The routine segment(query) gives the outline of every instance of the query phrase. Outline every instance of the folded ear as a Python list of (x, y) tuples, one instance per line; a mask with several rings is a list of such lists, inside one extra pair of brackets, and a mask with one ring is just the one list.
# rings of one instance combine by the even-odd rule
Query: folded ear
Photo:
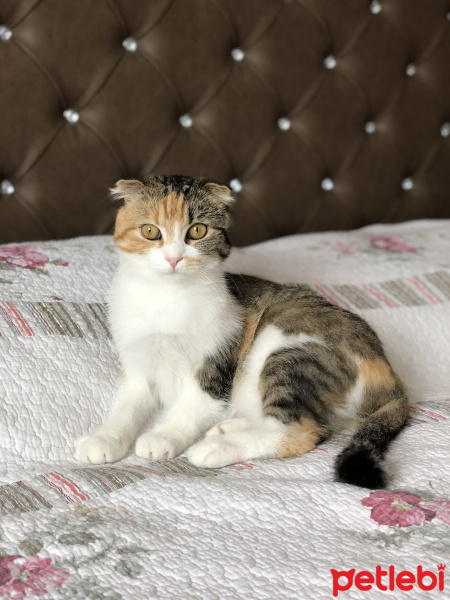
[(124, 200), (126, 204), (136, 201), (140, 200), (143, 198), (145, 190), (145, 185), (141, 182), (137, 180), (122, 180), (117, 181), (114, 187), (110, 189), (113, 199), (118, 200)]
[(231, 195), (231, 191), (229, 187), (225, 185), (221, 185), (214, 183), (205, 183), (205, 189), (216, 199), (228, 205), (235, 201)]

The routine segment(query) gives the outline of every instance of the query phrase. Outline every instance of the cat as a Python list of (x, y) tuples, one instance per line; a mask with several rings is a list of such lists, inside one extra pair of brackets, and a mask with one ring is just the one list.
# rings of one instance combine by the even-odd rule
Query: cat
[(385, 487), (388, 478), (382, 461), (389, 444), (408, 422), (409, 406), (405, 387), (388, 362), (378, 336), (362, 318), (332, 304), (305, 285), (281, 285), (251, 276), (226, 274), (222, 263), (231, 250), (227, 232), (232, 195), (229, 188), (201, 178), (157, 175), (135, 180), (119, 180), (111, 193), (125, 202), (117, 215), (114, 238), (121, 259), (109, 296), (109, 313), (112, 334), (123, 368), (111, 416), (98, 431), (76, 441), (76, 458), (94, 464), (117, 461), (128, 453), (134, 442), (137, 456), (153, 461), (176, 457), (186, 451), (188, 459), (197, 467), (215, 468), (252, 459), (295, 457), (311, 451), (335, 431), (352, 422), (357, 428), (347, 447), (336, 458), (334, 480), (373, 489)]

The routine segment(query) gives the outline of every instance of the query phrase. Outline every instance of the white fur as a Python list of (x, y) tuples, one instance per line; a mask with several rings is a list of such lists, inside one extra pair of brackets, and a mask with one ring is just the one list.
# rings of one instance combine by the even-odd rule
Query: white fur
[(207, 433), (205, 439), (191, 447), (188, 452), (188, 458), (194, 465), (209, 468), (218, 468), (234, 463), (257, 458), (275, 458), (279, 446), (286, 434), (286, 426), (278, 420), (272, 417), (264, 417), (256, 419), (237, 418), (226, 421), (215, 427)]
[[(138, 455), (155, 460), (175, 456), (182, 452), (210, 427), (225, 417), (224, 404), (210, 397), (200, 389), (195, 375), (206, 359), (240, 332), (242, 325), (241, 308), (226, 291), (226, 285), (219, 267), (206, 259), (195, 272), (185, 273), (166, 269), (161, 261), (161, 269), (156, 268), (151, 255), (123, 255), (109, 296), (110, 320), (113, 337), (125, 372), (124, 380), (119, 386), (116, 401), (108, 422), (97, 432), (76, 442), (76, 457), (84, 462), (99, 463), (117, 460), (126, 454), (138, 434), (142, 433), (135, 446)], [(155, 428), (142, 431), (161, 408), (163, 414)]]
[(147, 381), (144, 377), (136, 375), (125, 375), (118, 387), (116, 402), (107, 424), (100, 428), (95, 434), (77, 439), (75, 455), (78, 460), (95, 464), (100, 464), (106, 462), (113, 462), (123, 457), (128, 451), (131, 444), (141, 429), (143, 420), (147, 420), (150, 415), (153, 401)]

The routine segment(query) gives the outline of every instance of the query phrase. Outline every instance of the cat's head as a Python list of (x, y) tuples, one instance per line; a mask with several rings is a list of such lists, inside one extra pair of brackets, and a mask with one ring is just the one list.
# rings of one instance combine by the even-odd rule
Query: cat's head
[(232, 201), (229, 188), (203, 179), (178, 176), (151, 175), (138, 180), (119, 180), (111, 191), (115, 197), (124, 200), (124, 206), (119, 210), (116, 221), (114, 241), (120, 251), (140, 257), (140, 262), (154, 272), (170, 275), (195, 273), (215, 266), (229, 255), (230, 244), (227, 234), (227, 228), (229, 224), (229, 205)]

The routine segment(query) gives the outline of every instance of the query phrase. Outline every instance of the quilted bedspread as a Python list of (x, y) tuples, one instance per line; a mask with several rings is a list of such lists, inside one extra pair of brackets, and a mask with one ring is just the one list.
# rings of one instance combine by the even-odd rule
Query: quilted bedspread
[(306, 282), (335, 303), (363, 315), (380, 335), (392, 364), (410, 387), (412, 424), (393, 443), (387, 460), (392, 479), (388, 491), (376, 492), (332, 482), (332, 463), (350, 433), (342, 432), (307, 455), (296, 459), (256, 461), (212, 471), (191, 466), (184, 456), (164, 462), (148, 462), (131, 455), (116, 464), (86, 467), (73, 459), (74, 439), (101, 424), (112, 402), (118, 365), (108, 330), (105, 297), (118, 260), (111, 238), (104, 236), (0, 247), (0, 598), (143, 599), (267, 600), (336, 598), (442, 598), (450, 596), (450, 575), (443, 568), (450, 560), (450, 221), (441, 220), (369, 227), (356, 231), (292, 236), (249, 247), (233, 249), (226, 268), (283, 282)]

